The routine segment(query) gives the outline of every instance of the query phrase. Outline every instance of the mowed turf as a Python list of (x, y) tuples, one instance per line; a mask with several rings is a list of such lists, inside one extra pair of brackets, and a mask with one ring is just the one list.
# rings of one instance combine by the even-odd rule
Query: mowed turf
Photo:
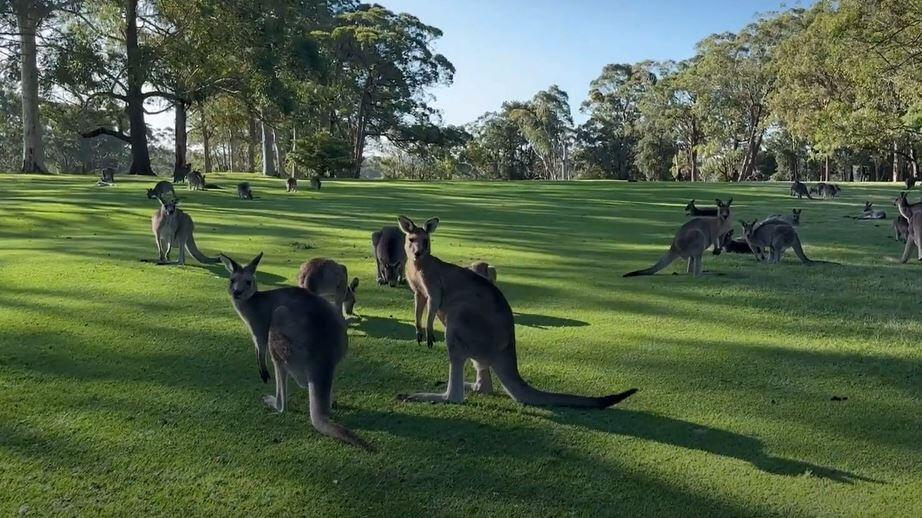
[[(790, 199), (787, 184), (455, 183), (324, 182), (322, 192), (285, 193), (283, 182), (244, 175), (208, 175), (225, 189), (191, 193), (178, 186), (182, 208), (195, 219), (197, 245), (209, 255), (225, 252), (241, 262), (265, 251), (258, 278), (262, 289), (294, 284), (300, 262), (319, 255), (336, 259), (361, 279), (348, 353), (336, 377), (334, 417), (377, 447), (371, 454), (322, 437), (309, 426), (306, 393), (294, 387), (286, 414), (273, 413), (260, 401), (274, 386), (260, 383), (251, 338), (230, 305), (223, 268), (190, 263), (183, 268), (139, 262), (156, 256), (149, 220), (158, 203), (143, 197), (152, 180), (120, 178), (117, 188), (96, 188), (91, 177), (0, 176), (0, 470), (0, 514), (126, 515), (587, 515), (786, 515), (922, 516), (922, 355), (920, 315), (922, 263), (898, 264), (903, 247), (890, 234), (890, 222), (846, 220), (869, 200), (893, 217), (896, 185), (847, 185), (835, 202)], [(591, 411), (524, 408), (502, 394), (469, 396), (463, 406), (395, 402), (396, 393), (433, 390), (448, 375), (444, 342), (431, 349), (415, 344), (410, 290), (376, 286), (369, 234), (400, 215), (442, 218), (432, 246), (435, 256), (461, 265), (481, 258), (497, 265), (500, 286), (516, 314), (519, 363), (524, 378), (543, 389), (599, 396), (637, 386), (641, 392), (611, 410)], [(804, 208), (800, 233), (809, 257), (843, 263), (805, 267), (789, 251), (781, 265), (758, 264), (751, 256), (706, 254), (703, 267), (714, 274), (691, 279), (679, 262), (654, 277), (622, 279), (622, 273), (653, 264), (666, 249), (691, 197), (702, 205), (732, 195), (735, 220)], [(245, 178), (254, 185), (255, 201), (236, 200), (233, 184)]]

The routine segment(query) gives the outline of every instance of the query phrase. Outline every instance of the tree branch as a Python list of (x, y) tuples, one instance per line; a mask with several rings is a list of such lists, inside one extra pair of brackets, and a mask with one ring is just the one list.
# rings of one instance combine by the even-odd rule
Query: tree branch
[(81, 135), (82, 138), (95, 138), (101, 135), (108, 135), (123, 141), (130, 144), (130, 137), (123, 133), (103, 127), (100, 127), (96, 129), (82, 134)]

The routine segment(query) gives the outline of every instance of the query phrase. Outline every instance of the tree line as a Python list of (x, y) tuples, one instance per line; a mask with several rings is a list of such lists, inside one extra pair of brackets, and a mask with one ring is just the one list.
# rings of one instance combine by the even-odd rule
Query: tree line
[[(510, 101), (464, 126), (444, 125), (431, 103), (431, 87), (451, 84), (455, 68), (433, 48), (442, 31), (409, 14), (347, 0), (0, 0), (0, 112), (0, 169), (28, 172), (89, 172), (112, 166), (138, 174), (178, 170), (191, 161), (204, 170), (258, 171), (268, 175), (300, 174), (357, 177), (362, 173), (400, 178), (548, 179), (609, 178), (630, 180), (735, 181), (778, 179), (900, 180), (918, 174), (919, 130), (922, 125), (918, 72), (922, 63), (922, 0), (821, 0), (813, 6), (766, 13), (738, 31), (710, 35), (699, 42), (692, 57), (682, 61), (615, 63), (604, 66), (579, 107), (586, 121), (575, 125), (569, 95), (553, 84), (526, 100)], [(154, 113), (171, 109), (176, 114), (172, 136), (152, 131), (145, 121)]]

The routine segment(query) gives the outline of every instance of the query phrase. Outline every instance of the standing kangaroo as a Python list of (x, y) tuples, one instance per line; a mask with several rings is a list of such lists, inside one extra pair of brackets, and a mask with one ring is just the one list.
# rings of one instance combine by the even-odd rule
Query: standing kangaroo
[(718, 208), (697, 208), (695, 205), (695, 200), (693, 199), (685, 206), (685, 212), (687, 216), (717, 216), (718, 212)]
[(189, 190), (205, 190), (205, 180), (204, 176), (199, 171), (193, 170), (188, 173), (186, 178), (187, 184)]
[(346, 267), (332, 260), (324, 258), (314, 258), (301, 265), (299, 272), (298, 285), (307, 290), (326, 299), (339, 309), (341, 314), (345, 317), (353, 314), (356, 299), (355, 295), (359, 282), (358, 277), (354, 278), (349, 283), (348, 272)]
[(907, 262), (914, 246), (916, 247), (919, 260), (922, 260), (922, 210), (914, 210), (914, 206), (922, 209), (922, 204), (909, 204), (906, 196), (907, 192), (901, 192), (896, 200), (895, 200), (902, 219), (907, 222), (906, 243), (903, 254), (901, 258), (902, 263)]
[(271, 356), (276, 384), (275, 395), (265, 395), (262, 402), (281, 413), (286, 406), (288, 376), (293, 377), (299, 386), (308, 390), (310, 420), (315, 429), (322, 434), (359, 447), (370, 448), (368, 444), (349, 430), (330, 420), (333, 380), (337, 364), (344, 358), (347, 348), (347, 335), (345, 323), (332, 306), (320, 297), (298, 287), (286, 287), (258, 293), (255, 275), (257, 266), (263, 254), (261, 253), (243, 268), (230, 257), (222, 255), (221, 261), (230, 273), (229, 291), (234, 308), (249, 330), (256, 350), (260, 375), (263, 382), (268, 382), (267, 356)]
[(790, 191), (792, 196), (797, 196), (799, 200), (805, 196), (810, 199), (814, 199), (812, 196), (810, 191), (804, 183), (799, 181), (800, 180), (796, 180), (791, 184)]
[[(202, 264), (213, 264), (220, 262), (218, 258), (207, 257), (198, 249), (193, 236), (194, 224), (190, 216), (177, 208), (177, 201), (158, 198), (162, 206), (153, 215), (151, 219), (152, 228), (156, 242), (159, 257), (158, 264), (177, 264), (181, 266), (185, 264), (185, 254), (186, 250)], [(179, 251), (178, 260), (174, 263), (169, 263), (169, 254), (173, 246), (178, 247)]]
[(630, 272), (623, 275), (625, 277), (652, 275), (668, 266), (678, 258), (688, 259), (687, 272), (697, 276), (702, 274), (702, 257), (705, 250), (709, 247), (713, 246), (715, 256), (720, 253), (722, 238), (732, 227), (730, 206), (732, 202), (732, 198), (725, 203), (717, 199), (718, 215), (714, 217), (695, 217), (689, 220), (678, 230), (668, 251), (658, 262), (649, 268)]
[(253, 195), (251, 185), (247, 182), (242, 182), (237, 184), (237, 194), (238, 198), (245, 200), (253, 200)]
[(771, 253), (767, 262), (771, 264), (778, 263), (787, 248), (793, 248), (797, 256), (804, 264), (811, 265), (817, 262), (807, 258), (803, 251), (799, 237), (793, 226), (780, 221), (769, 222), (760, 225), (756, 219), (751, 223), (741, 221), (745, 238), (756, 258), (760, 261), (766, 260), (763, 248), (770, 247)]
[(481, 393), (492, 392), (491, 367), (511, 397), (521, 404), (577, 407), (602, 409), (614, 405), (635, 393), (636, 389), (601, 397), (589, 397), (541, 391), (530, 386), (520, 375), (517, 362), (514, 320), (512, 310), (500, 290), (487, 279), (466, 268), (442, 261), (430, 253), (430, 237), (440, 222), (435, 218), (428, 220), (423, 227), (416, 226), (408, 217), (399, 216), (399, 226), (406, 236), (405, 245), (408, 258), (407, 279), (414, 294), (417, 342), (421, 343), (423, 336), (422, 313), (427, 310), (426, 343), (431, 348), (434, 342), (433, 329), (434, 320), (439, 313), (445, 324), (445, 338), (450, 364), (448, 385), (445, 393), (421, 393), (399, 396), (407, 401), (442, 402), (461, 403), (464, 399), (464, 367), (468, 359), (472, 359), (477, 373), (475, 383), (469, 387)]
[(404, 235), (398, 227), (384, 227), (379, 231), (374, 232), (371, 237), (377, 270), (376, 280), (379, 285), (387, 284), (392, 287), (405, 280), (405, 266), (407, 258), (404, 248)]
[(313, 176), (310, 181), (310, 185), (311, 189), (316, 190), (320, 190), (322, 185), (321, 180), (319, 176)]
[(298, 189), (297, 180), (293, 175), (286, 180), (287, 190), (287, 192), (297, 192)]

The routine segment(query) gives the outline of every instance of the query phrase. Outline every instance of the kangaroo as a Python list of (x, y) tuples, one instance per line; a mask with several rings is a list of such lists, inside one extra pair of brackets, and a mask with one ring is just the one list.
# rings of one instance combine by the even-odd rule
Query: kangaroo
[(113, 184), (115, 183), (115, 169), (111, 167), (107, 167), (102, 169), (101, 173), (101, 177), (100, 181), (104, 183)]
[(652, 275), (668, 266), (678, 258), (688, 259), (687, 272), (697, 276), (702, 274), (702, 255), (708, 247), (713, 246), (715, 256), (720, 253), (721, 239), (732, 227), (730, 206), (732, 202), (732, 198), (725, 203), (717, 199), (718, 213), (717, 217), (695, 217), (689, 220), (678, 230), (668, 251), (658, 262), (649, 268), (626, 273), (622, 277)]
[(297, 192), (298, 190), (297, 180), (293, 175), (286, 180), (287, 190), (287, 192)]
[(287, 398), (287, 380), (290, 375), (299, 386), (308, 390), (310, 419), (313, 426), (320, 433), (355, 446), (370, 448), (368, 444), (349, 430), (330, 420), (332, 400), (332, 385), (336, 367), (346, 354), (348, 340), (345, 322), (331, 305), (318, 296), (298, 287), (286, 287), (262, 292), (258, 291), (255, 275), (257, 266), (262, 257), (262, 252), (243, 268), (231, 258), (222, 254), (219, 258), (230, 273), (229, 292), (235, 310), (249, 329), (256, 351), (260, 376), (264, 383), (268, 381), (267, 356), (271, 356), (276, 384), (275, 395), (263, 396), (263, 403), (279, 412), (284, 412)]
[(695, 205), (695, 200), (693, 199), (685, 206), (685, 212), (687, 216), (717, 216), (717, 208), (697, 208)]
[(871, 202), (866, 202), (861, 216), (855, 219), (874, 219), (872, 220), (886, 219), (886, 215), (885, 211), (879, 210), (874, 210)]
[(176, 199), (176, 194), (172, 183), (168, 181), (160, 181), (151, 189), (147, 189), (147, 199), (156, 199), (164, 197), (169, 194), (171, 199)]
[(173, 178), (173, 183), (182, 183), (186, 181), (186, 178), (189, 174), (191, 170), (191, 165), (187, 163), (174, 169)]
[[(161, 204), (160, 209), (152, 215), (151, 222), (159, 257), (158, 264), (177, 264), (181, 266), (185, 264), (185, 254), (186, 250), (202, 264), (213, 264), (220, 262), (218, 258), (207, 257), (198, 249), (193, 237), (194, 225), (190, 216), (177, 208), (177, 201), (158, 198)], [(169, 254), (173, 246), (178, 247), (179, 251), (178, 259), (176, 263), (169, 262)]]
[(811, 190), (808, 190), (807, 186), (803, 183), (796, 179), (791, 185), (790, 189), (791, 193), (791, 196), (797, 196), (799, 200), (805, 196), (810, 199), (814, 199), (811, 194)]
[(489, 280), (491, 283), (496, 284), (497, 280), (497, 272), (495, 268), (488, 263), (481, 261), (476, 261), (469, 266), (469, 269)]
[(914, 186), (918, 180), (917, 178), (913, 176), (909, 176), (904, 180), (906, 187), (907, 190), (911, 190)]
[(330, 259), (322, 258), (314, 258), (301, 265), (299, 272), (298, 285), (307, 290), (326, 299), (339, 309), (341, 314), (345, 317), (352, 315), (356, 301), (355, 295), (359, 282), (358, 277), (354, 278), (349, 282), (347, 268)]
[(237, 184), (237, 194), (238, 198), (245, 200), (253, 200), (253, 195), (251, 187), (248, 182), (242, 182)]
[(428, 220), (422, 228), (404, 215), (397, 219), (405, 237), (405, 251), (409, 259), (407, 263), (407, 279), (414, 294), (417, 342), (421, 343), (423, 337), (422, 314), (427, 309), (426, 343), (430, 348), (434, 344), (433, 325), (435, 317), (441, 312), (445, 323), (445, 338), (450, 364), (448, 387), (444, 393), (421, 393), (399, 396), (406, 401), (463, 403), (464, 399), (464, 367), (468, 359), (472, 359), (477, 373), (476, 382), (469, 387), (481, 393), (492, 392), (491, 367), (513, 400), (525, 405), (563, 406), (602, 409), (613, 405), (636, 393), (636, 388), (602, 397), (589, 397), (541, 391), (530, 386), (520, 375), (517, 363), (514, 317), (511, 308), (500, 290), (487, 279), (466, 268), (444, 262), (431, 254), (430, 237), (440, 222), (435, 218)]
[(802, 213), (802, 209), (798, 209), (794, 208), (796, 209), (792, 209), (792, 213), (787, 215), (773, 214), (762, 220), (759, 224), (767, 223), (773, 221), (781, 221), (789, 224), (793, 226), (799, 226), (800, 221), (800, 217)]
[(733, 239), (734, 229), (731, 228), (723, 237), (721, 247), (724, 252), (731, 253), (736, 253), (751, 254), (752, 250), (745, 238), (741, 238)]
[(917, 250), (919, 260), (922, 260), (922, 203), (910, 204), (906, 197), (908, 193), (904, 191), (899, 194), (895, 201), (901, 217), (896, 219), (906, 221), (906, 244), (901, 260), (902, 263), (907, 262), (912, 251), (912, 247), (915, 246)]
[(320, 190), (321, 188), (321, 180), (319, 176), (313, 176), (310, 181), (310, 185), (311, 189), (316, 190)]
[(797, 256), (804, 264), (811, 265), (817, 262), (807, 258), (803, 251), (799, 237), (793, 226), (780, 222), (759, 225), (756, 219), (751, 223), (741, 221), (745, 238), (756, 258), (760, 261), (765, 261), (766, 257), (763, 248), (771, 247), (771, 253), (766, 262), (771, 264), (778, 263), (787, 248), (793, 248)]
[[(909, 203), (907, 198), (908, 192), (901, 192), (893, 199), (892, 204), (897, 207), (901, 217), (905, 219), (908, 222), (912, 215), (918, 213), (922, 213), (922, 203)], [(905, 215), (907, 210), (908, 212), (909, 216)]]
[(827, 184), (823, 182), (819, 182), (810, 191), (825, 199), (833, 198), (837, 197), (838, 193), (842, 190), (840, 187), (834, 184)]
[(899, 241), (906, 241), (908, 237), (909, 229), (909, 224), (907, 220), (901, 216), (893, 218), (892, 228), (894, 232), (894, 238)]
[(205, 181), (204, 176), (200, 172), (196, 170), (191, 170), (188, 174), (186, 178), (187, 184), (189, 190), (205, 190)]
[(393, 288), (400, 282), (405, 282), (405, 266), (407, 259), (403, 244), (404, 237), (399, 227), (384, 227), (379, 231), (372, 233), (372, 242), (377, 268), (377, 281), (379, 285), (387, 284)]

